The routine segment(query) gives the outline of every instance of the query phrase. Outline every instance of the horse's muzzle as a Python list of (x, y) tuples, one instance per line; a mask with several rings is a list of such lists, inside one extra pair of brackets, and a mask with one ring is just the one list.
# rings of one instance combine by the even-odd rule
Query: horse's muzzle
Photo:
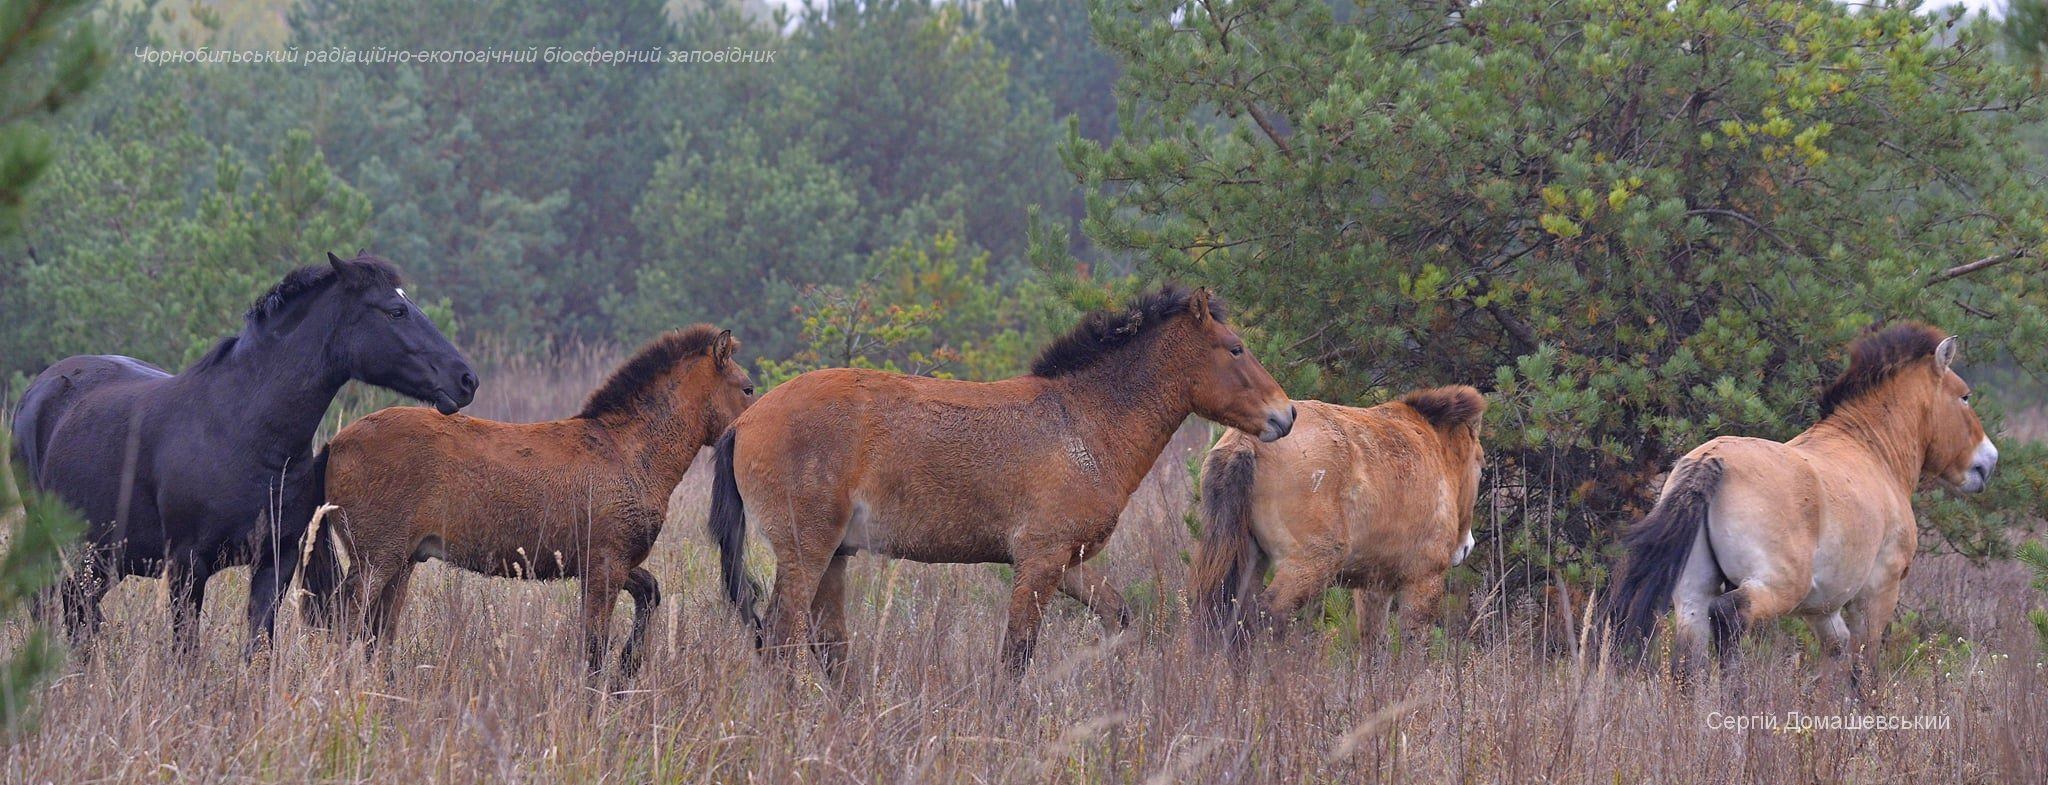
[(1961, 491), (1974, 493), (1982, 491), (1995, 471), (1999, 455), (1998, 450), (1987, 437), (1980, 442), (1972, 458), (1965, 482), (1961, 486)]
[(1272, 412), (1267, 415), (1265, 426), (1258, 437), (1263, 442), (1271, 442), (1286, 436), (1290, 433), (1296, 418), (1296, 409), (1291, 403), (1284, 413), (1278, 412)]

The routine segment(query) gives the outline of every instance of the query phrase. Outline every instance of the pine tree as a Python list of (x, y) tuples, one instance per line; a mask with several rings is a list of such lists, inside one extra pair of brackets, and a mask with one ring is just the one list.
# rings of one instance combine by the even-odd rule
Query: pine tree
[[(91, 24), (76, 19), (87, 3), (80, 0), (30, 0), (0, 3), (0, 99), (0, 242), (15, 238), (29, 189), (48, 167), (54, 155), (49, 131), (41, 125), (43, 117), (62, 107), (90, 85), (105, 60)], [(0, 522), (10, 529), (5, 555), (0, 557), (0, 619), (10, 619), (58, 576), (63, 548), (83, 531), (83, 523), (54, 498), (27, 489), (24, 470), (11, 463), (12, 449), (5, 429), (0, 427), (0, 455), (9, 456), (9, 469), (0, 480)], [(29, 718), (33, 696), (45, 677), (61, 663), (62, 650), (45, 629), (33, 629), (0, 666), (0, 727), (13, 732)], [(0, 285), (9, 285), (12, 265), (0, 263)]]
[[(1241, 305), (1269, 364), (1294, 395), (1369, 404), (1409, 386), (1467, 381), (1491, 389), (1488, 445), (1517, 529), (1498, 533), (1536, 568), (1592, 569), (1609, 534), (1647, 508), (1659, 475), (1680, 452), (1716, 434), (1790, 437), (1815, 419), (1814, 393), (1842, 364), (1841, 346), (1876, 320), (1921, 318), (1966, 337), (1968, 373), (2006, 362), (2036, 374), (2048, 367), (2048, 290), (2039, 285), (2048, 213), (2036, 155), (2014, 141), (2016, 129), (2041, 122), (2043, 101), (2024, 71), (1993, 55), (1998, 31), (1957, 11), (1919, 13), (1908, 4), (1575, 0), (1347, 4), (1300, 0), (1100, 0), (1092, 8), (1098, 39), (1123, 65), (1121, 135), (1107, 144), (1072, 138), (1064, 155), (1092, 192), (1086, 228), (1099, 247), (1138, 258), (1150, 273), (1207, 281)], [(1926, 520), (1941, 541), (1973, 553), (1999, 552), (1998, 525), (2040, 507), (2041, 479), (2024, 468), (2001, 478), (2001, 490), (1969, 503), (1929, 498)]]

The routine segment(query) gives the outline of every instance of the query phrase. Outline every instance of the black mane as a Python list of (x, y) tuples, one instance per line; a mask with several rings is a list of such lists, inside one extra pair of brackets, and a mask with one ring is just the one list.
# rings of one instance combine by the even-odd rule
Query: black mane
[[(1031, 365), (1031, 373), (1036, 376), (1052, 378), (1084, 370), (1118, 349), (1131, 345), (1188, 308), (1192, 292), (1176, 284), (1168, 283), (1156, 291), (1136, 297), (1122, 309), (1105, 309), (1089, 313), (1077, 327), (1048, 345)], [(1211, 296), (1209, 303), (1210, 316), (1220, 321), (1227, 320), (1227, 310), (1221, 298)]]
[[(362, 252), (356, 258), (339, 262), (349, 273), (345, 276), (336, 270), (332, 263), (311, 265), (293, 270), (254, 302), (245, 313), (245, 332), (256, 329), (289, 303), (316, 292), (339, 280), (356, 290), (373, 284), (395, 288), (403, 285), (403, 280), (396, 267), (386, 260)], [(192, 365), (193, 369), (203, 368), (219, 362), (232, 352), (242, 336), (239, 332), (222, 338)]]
[(368, 286), (398, 287), (404, 284), (396, 267), (386, 260), (366, 253), (360, 253), (356, 258), (340, 261), (341, 271), (333, 264), (315, 264), (293, 270), (252, 304), (244, 317), (251, 323), (261, 322), (301, 296), (320, 290), (339, 279), (352, 290), (360, 290)]
[(1932, 355), (1947, 335), (1937, 328), (1920, 323), (1906, 322), (1868, 333), (1854, 341), (1849, 348), (1849, 364), (1841, 376), (1826, 389), (1820, 399), (1821, 417), (1826, 417), (1839, 407), (1875, 389), (1911, 363)]
[(708, 324), (698, 324), (691, 327), (668, 331), (649, 342), (616, 370), (590, 395), (578, 417), (588, 419), (633, 409), (647, 388), (678, 363), (691, 358), (710, 354), (716, 346), (722, 331)]

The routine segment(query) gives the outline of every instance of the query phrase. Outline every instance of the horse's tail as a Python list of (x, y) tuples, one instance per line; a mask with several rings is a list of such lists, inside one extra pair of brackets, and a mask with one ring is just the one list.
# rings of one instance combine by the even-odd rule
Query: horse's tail
[(707, 527), (719, 549), (722, 581), (726, 597), (738, 610), (742, 618), (758, 631), (762, 624), (754, 606), (760, 588), (746, 572), (745, 559), (746, 520), (744, 502), (739, 492), (734, 472), (734, 456), (737, 428), (727, 430), (714, 447), (714, 475), (711, 504)]
[(303, 536), (300, 581), (305, 593), (300, 604), (301, 617), (308, 625), (324, 629), (335, 628), (347, 570), (348, 551), (342, 530), (343, 516), (340, 508), (327, 503), (326, 476), (330, 453), (324, 445), (314, 459), (308, 491), (312, 501), (312, 517)]
[(1709, 504), (1723, 478), (1723, 464), (1719, 458), (1679, 461), (1662, 496), (1648, 514), (1621, 537), (1628, 555), (1608, 597), (1606, 617), (1613, 626), (1618, 642), (1639, 647), (1653, 632), (1657, 616), (1671, 605), (1674, 588), (1697, 541), (1706, 526)]
[(1249, 445), (1235, 444), (1212, 450), (1206, 458), (1200, 490), (1201, 542), (1190, 575), (1190, 596), (1197, 624), (1212, 634), (1219, 634), (1232, 644), (1242, 642), (1249, 631), (1248, 623), (1253, 617), (1256, 589), (1264, 553), (1251, 532), (1252, 495), (1256, 466), (1256, 451)]

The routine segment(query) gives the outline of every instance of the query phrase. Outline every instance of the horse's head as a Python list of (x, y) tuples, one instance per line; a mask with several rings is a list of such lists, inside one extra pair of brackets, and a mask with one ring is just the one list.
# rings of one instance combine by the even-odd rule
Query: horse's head
[(1182, 343), (1183, 356), (1192, 357), (1190, 396), (1191, 409), (1200, 416), (1259, 437), (1262, 441), (1271, 442), (1289, 434), (1295, 420), (1295, 408), (1291, 400), (1245, 345), (1240, 336), (1221, 318), (1220, 308), (1213, 308), (1209, 291), (1204, 287), (1188, 296), (1186, 309), (1174, 333)]
[(1927, 386), (1927, 441), (1923, 476), (1966, 492), (1975, 493), (1984, 488), (1997, 464), (1998, 451), (1989, 439), (1970, 403), (1971, 388), (1951, 367), (1959, 352), (1958, 339), (1949, 335), (1941, 340), (1927, 362), (1932, 384)]
[(349, 377), (431, 403), (443, 414), (452, 414), (472, 401), (479, 382), (465, 357), (405, 295), (388, 263), (366, 255), (346, 261), (329, 252), (328, 260), (339, 282), (333, 289), (340, 302), (330, 348)]
[(698, 363), (684, 376), (685, 395), (702, 395), (707, 401), (706, 416), (708, 420), (703, 442), (705, 446), (712, 446), (734, 420), (755, 401), (755, 387), (746, 369), (733, 359), (739, 347), (739, 342), (729, 330), (722, 330), (718, 334), (706, 361)]

